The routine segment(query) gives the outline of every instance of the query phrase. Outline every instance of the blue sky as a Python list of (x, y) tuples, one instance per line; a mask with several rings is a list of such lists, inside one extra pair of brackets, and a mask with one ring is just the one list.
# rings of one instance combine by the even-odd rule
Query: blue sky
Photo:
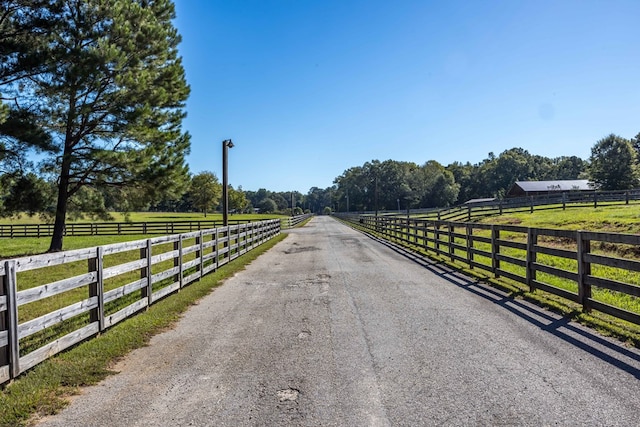
[(180, 50), (191, 90), (184, 127), (192, 136), (192, 149), (188, 160), (191, 172), (212, 171), (221, 179), (221, 140), (231, 138), (236, 146), (229, 151), (229, 182), (246, 190), (299, 191), (306, 194), (312, 186), (326, 188), (347, 169), (374, 159), (412, 161), (421, 164), (433, 159), (446, 166), (454, 161), (478, 163), (491, 152), (497, 155), (508, 148), (521, 147), (534, 154), (552, 157), (575, 155), (587, 160), (592, 145), (611, 132), (630, 139), (640, 132), (640, 1), (537, 0), (533, 1), (283, 0), (175, 0), (177, 15), (175, 24), (183, 39)]

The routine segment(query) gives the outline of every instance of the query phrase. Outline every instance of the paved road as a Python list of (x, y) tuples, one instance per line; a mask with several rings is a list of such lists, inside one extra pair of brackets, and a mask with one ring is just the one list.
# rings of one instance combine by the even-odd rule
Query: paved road
[(290, 236), (191, 309), (175, 329), (154, 337), (149, 346), (134, 352), (117, 367), (122, 372), (85, 391), (65, 411), (41, 424), (47, 426), (272, 426), (276, 425), (325, 426), (555, 425), (568, 426), (637, 425), (640, 419), (640, 354), (525, 303), (506, 299), (502, 295), (434, 265), (421, 265), (327, 217), (316, 217), (305, 227), (291, 231)]

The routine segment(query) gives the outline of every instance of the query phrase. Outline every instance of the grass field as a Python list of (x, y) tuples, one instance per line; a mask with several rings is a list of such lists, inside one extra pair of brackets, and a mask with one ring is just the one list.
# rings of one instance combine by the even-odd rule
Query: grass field
[(539, 228), (547, 228), (571, 230), (583, 230), (635, 234), (640, 234), (640, 205), (616, 205), (594, 208), (590, 207), (582, 208), (573, 208), (565, 210), (537, 210), (532, 213), (525, 212), (488, 217), (481, 220), (480, 223), (518, 225)]
[[(39, 238), (6, 238), (0, 239), (0, 259), (4, 259), (21, 256), (40, 254), (46, 252), (50, 243), (50, 237), (43, 237)], [(139, 212), (130, 213), (130, 222), (148, 222), (195, 221), (222, 221), (222, 214), (210, 214), (205, 218), (202, 214), (182, 213), (170, 213)], [(144, 235), (129, 235), (125, 236), (66, 236), (63, 241), (63, 250), (69, 250), (97, 246), (125, 241), (145, 239), (150, 236)], [(256, 221), (287, 217), (283, 215), (271, 214), (242, 214), (242, 215), (229, 215), (229, 220), (247, 220)], [(29, 217), (24, 215), (18, 218), (11, 219), (7, 218), (0, 219), (0, 224), (11, 224), (40, 223), (38, 217)], [(124, 221), (124, 216), (120, 213), (114, 213), (114, 222)], [(85, 219), (75, 222), (92, 222)]]
[[(190, 221), (222, 221), (222, 214), (213, 213), (209, 214), (205, 217), (202, 213), (159, 212), (133, 212), (126, 214), (118, 212), (111, 213), (113, 222), (145, 222)], [(22, 214), (15, 217), (4, 218), (0, 218), (0, 224), (42, 224), (46, 222), (53, 223), (53, 221), (44, 221), (38, 216), (30, 216)], [(254, 220), (273, 219), (287, 216), (276, 214), (234, 214), (229, 216), (229, 220), (244, 220), (249, 219)], [(106, 222), (102, 220), (93, 220), (86, 218), (68, 219), (69, 223), (77, 223)]]

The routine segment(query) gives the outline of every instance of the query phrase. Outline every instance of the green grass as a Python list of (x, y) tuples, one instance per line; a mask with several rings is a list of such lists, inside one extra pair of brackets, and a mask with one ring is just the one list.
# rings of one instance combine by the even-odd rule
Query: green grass
[(64, 353), (47, 360), (21, 376), (4, 388), (0, 394), (0, 426), (20, 426), (27, 425), (34, 415), (42, 415), (55, 414), (67, 404), (65, 397), (77, 393), (78, 387), (96, 383), (113, 373), (110, 368), (119, 359), (132, 350), (145, 345), (153, 335), (171, 327), (188, 308), (198, 300), (210, 292), (224, 279), (241, 270), (258, 256), (286, 237), (286, 234), (281, 234), (260, 246), (183, 289), (179, 292), (152, 305), (148, 310), (122, 322), (96, 338), (85, 342)]
[[(159, 222), (182, 221), (222, 221), (222, 215), (217, 213), (209, 214), (205, 217), (203, 213), (186, 213), (164, 212), (132, 212), (126, 215), (118, 212), (110, 213), (113, 217), (113, 222)], [(25, 214), (21, 214), (17, 216), (6, 218), (0, 218), (0, 224), (42, 224), (45, 222), (38, 216), (29, 216)], [(228, 216), (230, 221), (241, 220), (250, 220), (255, 221), (287, 217), (286, 215), (272, 214), (233, 214)], [(94, 221), (88, 218), (81, 218), (73, 220), (68, 220), (69, 223), (78, 223), (105, 222), (101, 220)]]
[(487, 217), (478, 222), (490, 224), (516, 225), (539, 228), (550, 228), (570, 230), (583, 230), (635, 234), (640, 233), (640, 205), (617, 205), (594, 208), (590, 207), (580, 208), (569, 208), (565, 210), (537, 210), (532, 213), (526, 212)]

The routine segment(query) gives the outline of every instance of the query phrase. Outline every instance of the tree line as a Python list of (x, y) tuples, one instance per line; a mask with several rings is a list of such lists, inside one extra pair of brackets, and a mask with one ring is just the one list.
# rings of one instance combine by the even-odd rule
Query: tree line
[[(190, 173), (184, 157), (190, 152), (190, 135), (182, 129), (185, 103), (190, 91), (178, 51), (180, 36), (172, 23), (176, 12), (172, 0), (0, 0), (0, 215), (24, 212), (46, 216), (55, 223), (49, 251), (61, 250), (66, 218), (82, 215), (106, 219), (111, 211), (157, 210), (210, 212), (218, 207), (222, 187), (212, 172)], [(312, 187), (306, 195), (296, 192), (250, 191), (229, 187), (229, 209), (238, 212), (252, 211), (293, 213), (443, 207), (475, 198), (503, 197), (514, 180), (590, 179), (601, 190), (637, 188), (640, 133), (630, 140), (612, 134), (596, 142), (587, 161), (574, 156), (549, 159), (516, 147), (476, 164), (455, 162), (445, 167), (433, 159), (423, 163), (373, 160), (346, 170), (327, 188)]]
[(523, 148), (511, 148), (499, 154), (489, 153), (487, 158), (476, 164), (457, 162), (444, 166), (432, 159), (423, 164), (390, 160), (381, 162), (376, 160), (348, 169), (335, 179), (334, 186), (324, 191), (330, 194), (330, 205), (334, 210), (347, 211), (402, 210), (410, 209), (444, 207), (460, 204), (472, 199), (491, 198), (504, 198), (512, 185), (517, 181), (536, 181), (588, 179), (597, 190), (624, 190), (640, 187), (640, 133), (630, 140), (611, 133), (597, 142), (592, 146), (590, 159), (584, 160), (576, 156), (565, 156), (552, 158), (531, 154)]

